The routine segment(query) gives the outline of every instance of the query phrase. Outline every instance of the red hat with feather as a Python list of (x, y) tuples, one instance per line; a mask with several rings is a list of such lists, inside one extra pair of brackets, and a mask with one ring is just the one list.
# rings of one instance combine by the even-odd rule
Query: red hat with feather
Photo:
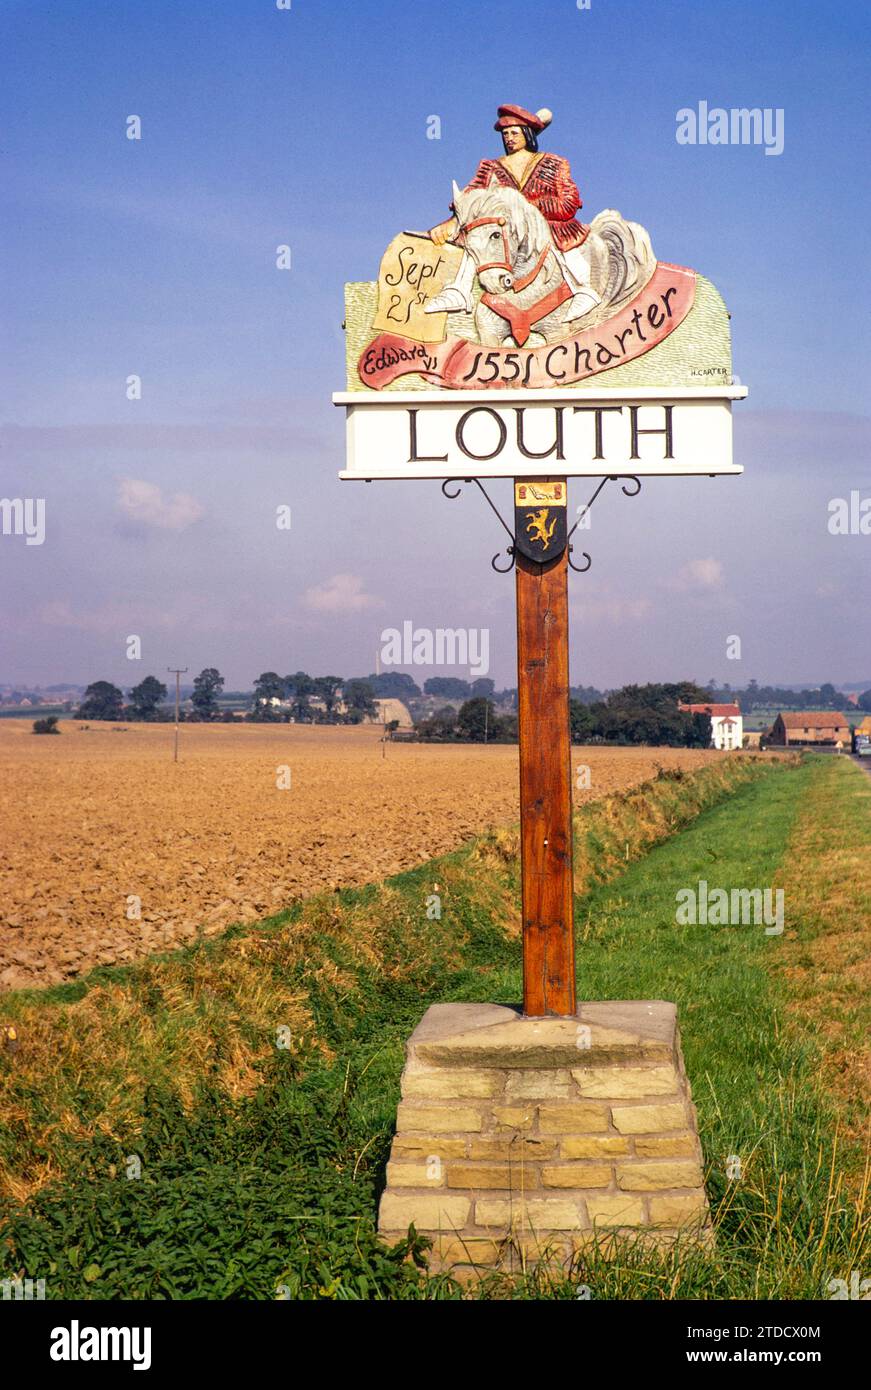
[(506, 104), (498, 106), (498, 119), (494, 126), (494, 130), (502, 130), (510, 126), (526, 126), (538, 135), (543, 130), (552, 122), (552, 112), (545, 107), (534, 113), (516, 104)]

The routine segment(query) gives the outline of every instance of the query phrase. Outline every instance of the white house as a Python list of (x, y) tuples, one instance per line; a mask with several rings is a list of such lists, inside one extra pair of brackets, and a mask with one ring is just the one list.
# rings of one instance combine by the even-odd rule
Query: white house
[(741, 749), (743, 741), (743, 719), (738, 704), (706, 704), (702, 703), (686, 704), (680, 703), (679, 709), (685, 712), (706, 714), (710, 716), (712, 729), (712, 746), (717, 749), (726, 750)]

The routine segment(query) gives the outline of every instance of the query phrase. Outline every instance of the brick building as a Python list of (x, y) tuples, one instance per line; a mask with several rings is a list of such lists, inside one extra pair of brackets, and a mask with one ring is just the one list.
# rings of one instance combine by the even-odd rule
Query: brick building
[(835, 711), (801, 711), (778, 714), (768, 737), (768, 742), (773, 745), (787, 746), (848, 744), (851, 737), (850, 727), (843, 713)]

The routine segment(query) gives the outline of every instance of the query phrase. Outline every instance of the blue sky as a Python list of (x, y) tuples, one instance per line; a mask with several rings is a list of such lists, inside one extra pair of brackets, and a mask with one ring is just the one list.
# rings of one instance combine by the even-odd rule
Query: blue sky
[[(647, 225), (660, 258), (694, 266), (717, 284), (733, 315), (734, 365), (752, 396), (736, 409), (736, 456), (747, 470), (741, 479), (651, 480), (637, 500), (602, 494), (588, 538), (594, 569), (572, 579), (572, 680), (604, 686), (645, 679), (871, 681), (870, 536), (829, 536), (828, 500), (871, 489), (868, 407), (868, 8), (858, 4), (595, 1), (583, 12), (570, 0), (410, 7), (397, 3), (250, 0), (181, 5), (149, 0), (0, 5), (7, 70), (0, 101), (9, 214), (4, 235), (1, 495), (46, 497), (46, 543), (0, 536), (3, 631), (0, 682), (112, 679), (126, 686), (169, 665), (218, 665), (235, 688), (267, 669), (353, 674), (372, 669), (382, 629), (410, 619), (418, 626), (489, 627), (496, 683), (513, 684), (513, 584), (488, 568), (501, 537), (480, 498), (443, 501), (436, 483), (339, 484), (344, 430), (329, 395), (343, 386), (342, 283), (375, 276), (383, 248), (399, 229), (432, 225), (446, 214), (452, 178), (465, 183), (483, 155), (500, 152), (491, 124), (502, 100), (555, 111), (545, 146), (569, 158), (589, 216), (608, 205)], [(675, 112), (698, 104), (783, 108), (785, 149), (677, 145)], [(125, 660), (125, 637), (142, 636), (142, 663)], [(292, 531), (276, 531), (275, 508), (293, 507)], [(292, 271), (275, 270), (275, 247), (291, 246)], [(142, 117), (142, 140), (125, 138), (128, 115)], [(742, 636), (742, 660), (726, 659), (727, 637)], [(142, 376), (142, 400), (127, 400), (125, 380)], [(441, 140), (425, 138), (430, 115), (442, 120)]]

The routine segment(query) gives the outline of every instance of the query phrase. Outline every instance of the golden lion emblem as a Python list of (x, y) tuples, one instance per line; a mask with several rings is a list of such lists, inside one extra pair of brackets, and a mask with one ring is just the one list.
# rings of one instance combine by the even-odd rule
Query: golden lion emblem
[(547, 550), (551, 538), (555, 529), (557, 519), (555, 515), (548, 530), (546, 523), (550, 508), (544, 507), (537, 511), (528, 513), (527, 524), (525, 528), (531, 540), (541, 542), (543, 550)]

